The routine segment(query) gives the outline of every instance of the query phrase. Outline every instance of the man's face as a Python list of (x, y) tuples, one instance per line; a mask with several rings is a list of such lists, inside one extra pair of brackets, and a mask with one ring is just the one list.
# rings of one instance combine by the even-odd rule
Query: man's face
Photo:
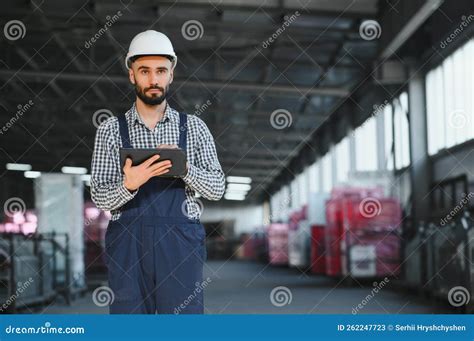
[(146, 105), (159, 105), (164, 101), (169, 91), (169, 87), (173, 80), (173, 75), (172, 64), (170, 60), (163, 56), (144, 56), (138, 58), (133, 62), (129, 71), (129, 76), (131, 83), (135, 85), (136, 94)]

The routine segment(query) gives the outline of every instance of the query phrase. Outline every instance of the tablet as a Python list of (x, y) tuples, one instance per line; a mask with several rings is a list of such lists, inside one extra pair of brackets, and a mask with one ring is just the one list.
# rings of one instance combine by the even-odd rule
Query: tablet
[(136, 166), (140, 164), (154, 155), (160, 155), (160, 158), (156, 161), (158, 162), (167, 160), (171, 160), (172, 166), (167, 173), (159, 176), (162, 177), (178, 177), (183, 176), (186, 172), (186, 155), (183, 149), (177, 148), (176, 149), (164, 148), (136, 149), (132, 148), (120, 148), (120, 154), (121, 170), (124, 167), (126, 158), (132, 158), (132, 166)]

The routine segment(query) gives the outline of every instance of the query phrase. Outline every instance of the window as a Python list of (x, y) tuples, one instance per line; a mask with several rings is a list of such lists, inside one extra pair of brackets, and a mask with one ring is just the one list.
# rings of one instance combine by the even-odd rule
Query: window
[(291, 197), (291, 210), (297, 209), (300, 205), (299, 198), (299, 189), (296, 177), (295, 179), (293, 179), (290, 185)]
[(474, 116), (473, 112), (474, 106), (474, 38), (443, 61), (441, 65), (432, 70), (427, 74), (425, 82), (426, 90), (426, 103), (428, 134), (428, 151), (430, 155), (436, 154), (439, 150), (451, 147), (474, 138)]
[(376, 122), (375, 117), (371, 116), (371, 117), (355, 130), (356, 168), (357, 171), (368, 171), (377, 170), (377, 154), (376, 131)]
[(322, 172), (321, 170), (322, 180), (322, 191), (325, 192), (330, 192), (332, 188), (333, 184), (332, 171), (332, 156), (330, 151), (329, 151), (322, 157), (321, 162)]
[(341, 183), (346, 182), (348, 178), (348, 174), (350, 167), (350, 158), (349, 143), (349, 139), (347, 136), (337, 144), (335, 148), (336, 158), (336, 183)]
[(394, 166), (393, 139), (393, 126), (392, 109), (392, 105), (388, 104), (384, 108), (383, 112), (384, 118), (384, 136), (385, 154), (384, 152), (385, 157), (384, 164), (387, 170), (393, 170)]
[(394, 117), (395, 145), (395, 162), (397, 169), (399, 169), (408, 166), (410, 163), (409, 141), (409, 136), (408, 109), (408, 96), (406, 92), (403, 92), (398, 98), (393, 101), (394, 113)]
[(290, 191), (290, 187), (291, 186), (287, 185), (282, 188), (280, 204), (279, 210), (278, 212), (279, 220), (286, 221), (289, 215), (290, 208), (292, 205), (293, 197), (292, 199)]
[(308, 181), (309, 185), (309, 191), (312, 192), (317, 192), (321, 191), (320, 184), (320, 164), (319, 160), (318, 160), (309, 167)]
[(308, 182), (307, 184), (308, 169), (307, 169), (297, 176), (297, 181), (299, 189), (299, 201), (300, 207), (306, 204), (307, 204), (308, 200)]

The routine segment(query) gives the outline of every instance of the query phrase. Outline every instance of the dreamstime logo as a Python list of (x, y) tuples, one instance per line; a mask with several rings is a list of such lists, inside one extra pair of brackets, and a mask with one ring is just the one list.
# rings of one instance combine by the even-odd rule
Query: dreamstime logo
[(18, 20), (12, 20), (8, 22), (7, 22), (4, 27), (4, 34), (7, 39), (13, 41), (24, 38), (26, 34), (26, 28), (22, 21)]
[(368, 295), (364, 297), (362, 301), (357, 306), (352, 309), (352, 314), (355, 315), (366, 306), (385, 285), (389, 283), (389, 280), (386, 276), (382, 281), (378, 282), (373, 282), (374, 287)]
[(27, 281), (23, 282), (19, 281), (17, 284), (17, 288), (15, 292), (15, 293), (5, 300), (4, 299), (4, 303), (0, 306), (0, 312), (6, 311), (11, 304), (31, 285), (34, 281), (34, 280), (31, 276)]
[(468, 16), (469, 17), (463, 16), (461, 18), (461, 22), (457, 27), (445, 40), (440, 43), (440, 48), (444, 49), (460, 35), (463, 33), (464, 29), (468, 27), (469, 24), (473, 21), (474, 21), (474, 15), (472, 14)]
[(34, 104), (33, 100), (29, 100), (28, 102), (23, 105), (19, 104), (17, 106), (17, 110), (14, 116), (11, 117), (10, 120), (5, 123), (0, 129), (0, 134), (3, 134), (2, 135), (10, 129), (29, 109), (31, 109)]
[(470, 297), (469, 290), (462, 286), (458, 286), (451, 288), (448, 294), (448, 300), (451, 305), (455, 307), (459, 307), (468, 304), (471, 298)]
[(282, 286), (278, 286), (273, 289), (270, 294), (270, 300), (273, 305), (277, 307), (282, 307), (282, 306), (291, 304), (292, 300), (292, 295), (291, 291), (288, 287)]
[(93, 123), (96, 128), (98, 128), (100, 125), (102, 123), (109, 118), (113, 116), (113, 113), (108, 109), (100, 109), (96, 111), (95, 111), (92, 118)]
[(359, 28), (359, 33), (363, 40), (372, 40), (377, 39), (380, 37), (381, 33), (381, 27), (379, 23), (377, 21), (373, 20), (367, 20), (363, 21)]
[(20, 198), (16, 197), (12, 197), (7, 200), (4, 204), (4, 211), (5, 215), (11, 218), (12, 217), (17, 213), (19, 213), (24, 214), (26, 210), (26, 206), (24, 201)]
[(287, 128), (291, 126), (292, 122), (292, 117), (291, 113), (287, 110), (283, 109), (278, 109), (274, 111), (273, 111), (270, 117), (270, 123), (272, 127), (279, 130)]
[(368, 197), (369, 198), (365, 198), (360, 202), (359, 206), (359, 210), (362, 216), (366, 218), (372, 218), (380, 214), (382, 209), (380, 201), (376, 198)]
[(288, 27), (297, 19), (300, 15), (299, 11), (295, 11), (295, 13), (290, 16), (284, 16), (284, 21), (282, 25), (266, 40), (262, 43), (262, 47), (265, 49), (269, 47), (286, 29)]
[(375, 104), (373, 105), (373, 109), (372, 116), (374, 117), (378, 115), (383, 112), (388, 104), (388, 102), (386, 99), (381, 105)]
[[(384, 111), (388, 104), (389, 104), (387, 100), (386, 100), (381, 104), (374, 104), (372, 108), (373, 108), (373, 110), (371, 114), (371, 117), (375, 117), (384, 112)], [(364, 126), (370, 121), (368, 119), (362, 123), (358, 128), (351, 131), (351, 134), (354, 138), (357, 130), (362, 128)]]
[(202, 38), (204, 31), (203, 25), (199, 21), (195, 20), (188, 20), (183, 24), (181, 28), (181, 32), (183, 36), (186, 40), (194, 40)]
[(466, 113), (461, 110), (457, 110), (452, 112), (449, 116), (449, 118), (448, 122), (451, 127), (455, 129), (460, 129), (465, 127), (467, 123), (468, 119)]
[(113, 292), (111, 288), (107, 286), (102, 286), (97, 288), (93, 291), (92, 298), (93, 301), (97, 306), (102, 307), (112, 304), (115, 298), (114, 292)]
[(440, 224), (442, 226), (444, 226), (450, 222), (458, 213), (462, 211), (465, 206), (469, 204), (470, 200), (474, 197), (474, 192), (470, 192), (468, 195), (464, 194), (462, 199), (461, 200), (446, 216), (441, 219)]
[(104, 25), (96, 32), (94, 36), (92, 36), (90, 40), (84, 42), (84, 46), (87, 50), (88, 49), (96, 42), (101, 38), (103, 34), (105, 34), (112, 25), (119, 20), (122, 15), (123, 15), (120, 9), (117, 13), (111, 16), (109, 15), (106, 16), (106, 21)]
[(181, 210), (184, 215), (189, 218), (193, 218), (197, 215), (201, 215), (204, 209), (204, 205), (202, 201), (198, 198), (194, 198), (194, 201), (189, 202), (186, 200), (184, 200), (181, 206)]
[(179, 306), (175, 307), (174, 312), (175, 315), (180, 314), (197, 296), (199, 300), (199, 298), (204, 290), (210, 283), (212, 281), (210, 277), (208, 277), (202, 282), (196, 282), (195, 285), (196, 287), (191, 294), (186, 297), (186, 298)]
[(193, 113), (194, 115), (199, 116), (203, 114), (212, 104), (212, 102), (208, 99), (205, 103), (201, 105), (197, 104), (195, 106), (195, 110)]

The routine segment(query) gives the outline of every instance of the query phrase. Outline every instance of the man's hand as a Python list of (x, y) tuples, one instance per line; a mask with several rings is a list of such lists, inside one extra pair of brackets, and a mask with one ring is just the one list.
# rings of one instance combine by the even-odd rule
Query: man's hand
[(168, 172), (172, 165), (170, 160), (156, 162), (160, 157), (159, 155), (155, 155), (140, 164), (136, 166), (132, 166), (132, 160), (128, 157), (123, 168), (124, 174), (124, 186), (130, 191), (134, 191), (147, 182), (151, 177), (158, 176), (164, 174)]
[[(156, 147), (158, 148), (167, 149), (165, 148), (172, 149), (177, 149), (178, 147), (177, 145), (173, 144), (161, 144)], [(186, 174), (189, 170), (189, 162), (186, 162)]]
[(173, 144), (161, 144), (156, 147), (159, 149), (177, 149), (178, 147), (177, 145)]

